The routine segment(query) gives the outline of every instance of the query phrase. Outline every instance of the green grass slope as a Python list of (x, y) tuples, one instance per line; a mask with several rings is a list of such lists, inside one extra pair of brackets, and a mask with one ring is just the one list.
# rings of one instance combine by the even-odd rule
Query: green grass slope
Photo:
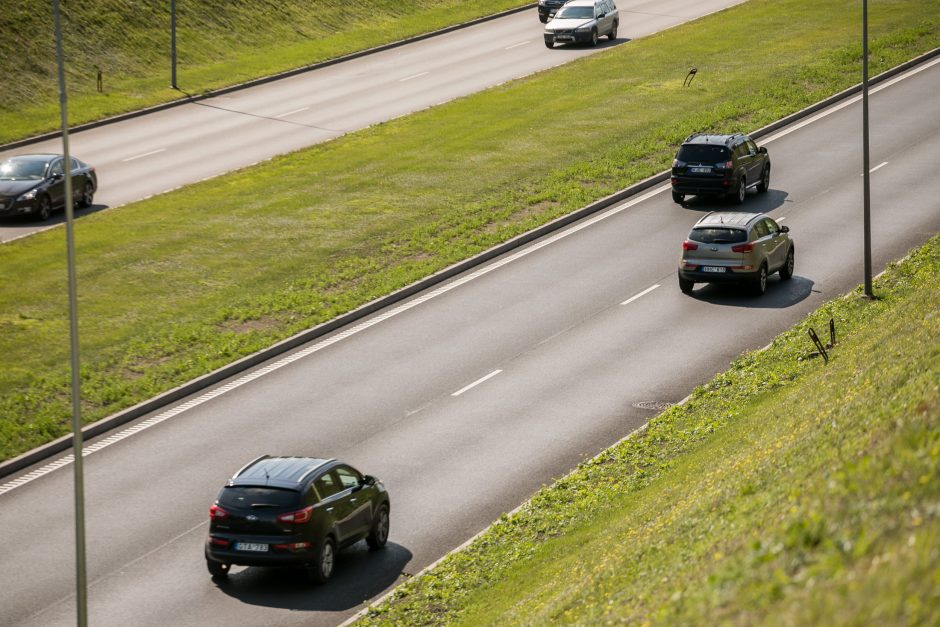
[[(463, 551), (447, 557), (438, 567), (406, 583), (361, 621), (361, 625), (442, 624), (485, 625), (613, 624), (709, 625), (940, 625), (940, 289), (940, 236), (889, 270), (874, 286), (880, 300), (869, 301), (856, 292), (828, 303), (763, 351), (742, 355), (727, 371), (693, 392), (689, 401), (656, 417), (645, 431), (617, 445), (533, 497), (517, 514), (500, 520)], [(812, 349), (806, 329), (824, 330), (833, 317), (840, 335), (829, 362), (806, 358)]]
[[(696, 130), (750, 131), (858, 82), (860, 68), (859, 11), (855, 0), (821, 4), (812, 0), (754, 0), (650, 38), (630, 42), (562, 67), (193, 186), (78, 220), (76, 232), (84, 420), (94, 421), (324, 321), (667, 168), (681, 139)], [(65, 253), (62, 230), (55, 229), (0, 246), (0, 458), (7, 458), (70, 431)], [(885, 0), (871, 13), (872, 72), (882, 71), (935, 47), (940, 39), (940, 0)], [(681, 86), (690, 65), (700, 70), (691, 88)], [(575, 135), (583, 141), (559, 147), (557, 138)]]
[[(356, 3), (333, 0), (265, 0), (222, 2), (211, 0), (180, 0), (177, 5), (177, 84), (182, 91), (195, 94), (300, 67), (526, 4), (521, 0), (372, 0)], [(180, 98), (183, 93), (171, 89), (170, 32), (170, 3), (166, 0), (69, 0), (61, 3), (71, 124), (81, 123)], [(0, 143), (59, 128), (58, 92), (52, 2), (32, 0), (5, 0), (0, 16), (0, 83)], [(96, 91), (97, 67), (103, 73), (103, 92)]]

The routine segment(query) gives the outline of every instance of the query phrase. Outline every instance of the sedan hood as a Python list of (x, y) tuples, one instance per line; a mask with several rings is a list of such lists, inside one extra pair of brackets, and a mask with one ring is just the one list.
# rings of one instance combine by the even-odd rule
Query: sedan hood
[(573, 30), (589, 24), (595, 20), (591, 19), (586, 20), (582, 19), (553, 19), (546, 25), (545, 30), (547, 32), (553, 32), (557, 30)]
[(0, 180), (0, 195), (5, 196), (18, 196), (39, 185), (42, 181), (32, 180)]

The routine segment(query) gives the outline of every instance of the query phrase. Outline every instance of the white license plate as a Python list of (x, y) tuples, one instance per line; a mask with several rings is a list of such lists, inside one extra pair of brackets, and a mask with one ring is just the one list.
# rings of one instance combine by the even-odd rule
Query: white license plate
[(707, 167), (690, 167), (689, 169), (691, 173), (707, 173), (711, 172), (711, 168)]
[(268, 552), (269, 545), (261, 543), (247, 543), (239, 542), (235, 544), (235, 549), (239, 551), (264, 552)]
[(706, 266), (702, 266), (702, 272), (718, 273), (722, 273), (726, 272), (726, 268), (724, 267)]

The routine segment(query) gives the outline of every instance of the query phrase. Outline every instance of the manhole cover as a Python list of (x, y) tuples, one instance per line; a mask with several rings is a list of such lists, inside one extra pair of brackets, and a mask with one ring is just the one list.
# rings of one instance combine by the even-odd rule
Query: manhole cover
[(674, 403), (662, 401), (640, 401), (642, 402), (633, 403), (633, 407), (641, 409), (660, 411), (666, 410), (674, 405)]

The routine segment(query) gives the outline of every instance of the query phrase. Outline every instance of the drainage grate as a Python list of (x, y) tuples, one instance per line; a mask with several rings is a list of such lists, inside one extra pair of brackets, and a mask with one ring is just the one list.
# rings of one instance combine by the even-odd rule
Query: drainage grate
[(674, 405), (674, 403), (662, 401), (640, 401), (642, 402), (633, 403), (632, 406), (641, 409), (660, 411), (668, 409)]

